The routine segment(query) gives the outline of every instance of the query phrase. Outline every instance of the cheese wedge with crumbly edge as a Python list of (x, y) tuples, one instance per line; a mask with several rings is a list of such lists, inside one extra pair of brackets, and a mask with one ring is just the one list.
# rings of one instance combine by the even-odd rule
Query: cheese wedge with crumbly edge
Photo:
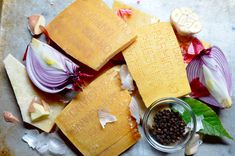
[[(120, 66), (115, 66), (104, 73), (97, 78), (93, 81), (81, 92), (77, 96), (62, 112), (56, 119), (56, 123), (61, 130), (83, 155), (89, 156), (90, 155), (118, 155), (137, 142), (139, 138), (139, 134), (137, 128), (136, 122), (132, 119), (130, 115), (129, 106), (131, 98), (127, 90), (121, 89), (121, 84), (119, 74)], [(114, 115), (117, 119), (117, 121), (107, 124), (104, 129), (102, 127), (99, 121), (98, 110), (103, 108), (109, 110), (110, 114)]]
[[(4, 59), (4, 63), (7, 74), (9, 78), (19, 106), (23, 120), (23, 121), (32, 125), (46, 132), (50, 132), (55, 123), (55, 119), (60, 112), (61, 112), (64, 107), (64, 104), (53, 99), (53, 97), (54, 96), (43, 93), (34, 87), (29, 78), (28, 77), (25, 66), (22, 64), (15, 58), (10, 54)], [(28, 111), (30, 104), (34, 97), (39, 97), (41, 98), (49, 104), (50, 109), (50, 113), (48, 117), (42, 120), (37, 121), (33, 123), (31, 117), (30, 119), (30, 114)]]
[(144, 102), (147, 107), (151, 105), (155, 100), (166, 97), (178, 97), (183, 96), (191, 92), (186, 73), (186, 71), (181, 52), (178, 42), (172, 27), (170, 23), (164, 22), (159, 23), (143, 27), (138, 30), (138, 39), (129, 47), (123, 51), (124, 58), (127, 63), (128, 68), (132, 76), (135, 81), (141, 96)]
[(68, 54), (79, 61), (97, 71), (113, 57), (132, 43), (134, 42), (137, 36), (127, 25), (124, 21), (115, 15), (102, 0), (77, 0), (69, 6), (56, 17), (52, 21), (46, 28), (49, 34), (50, 38)]
[(130, 9), (132, 10), (132, 14), (129, 16), (127, 16), (123, 17), (123, 19), (131, 28), (136, 29), (143, 26), (155, 23), (158, 23), (160, 21), (159, 18), (152, 16), (143, 12), (139, 10), (124, 4), (116, 0), (115, 0), (113, 4), (112, 11), (113, 9), (115, 15), (119, 8), (120, 9)]

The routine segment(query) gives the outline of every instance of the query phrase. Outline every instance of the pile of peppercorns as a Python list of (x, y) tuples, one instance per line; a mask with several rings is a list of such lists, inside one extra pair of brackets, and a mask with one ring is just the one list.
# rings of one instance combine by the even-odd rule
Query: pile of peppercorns
[(151, 129), (150, 128), (150, 132), (155, 139), (160, 143), (164, 145), (167, 145), (175, 143), (178, 141), (180, 141), (184, 135), (185, 131), (186, 124), (185, 123), (180, 116), (178, 112), (174, 112), (170, 110), (160, 110), (162, 111), (158, 111), (154, 117), (154, 122)]

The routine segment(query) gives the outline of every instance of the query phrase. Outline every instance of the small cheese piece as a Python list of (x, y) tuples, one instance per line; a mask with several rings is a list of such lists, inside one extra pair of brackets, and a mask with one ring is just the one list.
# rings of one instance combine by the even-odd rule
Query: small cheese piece
[(44, 108), (41, 104), (35, 103), (34, 104), (33, 102), (32, 107), (34, 107), (34, 111), (32, 112), (30, 112), (30, 116), (32, 121), (34, 122), (42, 119), (48, 116), (49, 116), (49, 114), (50, 112), (44, 109)]
[(128, 25), (129, 26), (134, 29), (136, 29), (143, 26), (155, 23), (158, 23), (160, 21), (159, 18), (152, 16), (142, 12), (139, 10), (131, 7), (120, 2), (116, 0), (115, 0), (113, 4), (113, 8), (112, 9), (115, 13), (115, 15), (119, 8), (120, 9), (130, 9), (132, 10), (132, 14), (130, 16), (126, 16), (125, 15), (124, 20)]
[[(50, 131), (54, 125), (54, 121), (57, 116), (62, 110), (64, 108), (64, 104), (53, 99), (55, 97), (54, 96), (46, 94), (36, 89), (33, 85), (28, 77), (26, 70), (23, 64), (22, 64), (15, 58), (10, 54), (4, 59), (4, 64), (9, 78), (19, 106), (23, 120), (23, 121), (32, 125), (46, 132), (50, 132)], [(32, 122), (28, 110), (32, 100), (35, 97), (39, 97), (48, 103), (50, 107), (50, 112), (51, 112), (48, 117), (48, 118), (36, 122)]]
[(128, 68), (133, 78), (134, 79), (145, 104), (148, 108), (155, 100), (166, 97), (178, 97), (183, 96), (190, 93), (190, 89), (183, 60), (180, 48), (172, 27), (170, 23), (158, 23), (152, 25), (146, 26), (142, 28), (138, 29), (138, 38), (136, 42), (135, 42), (123, 52), (124, 57), (127, 63)]
[(98, 70), (111, 59), (111, 58), (134, 42), (136, 38), (136, 36), (123, 20), (116, 16), (108, 7), (102, 0), (77, 0), (56, 17), (46, 28), (49, 34), (51, 39), (55, 42), (67, 53), (79, 61), (88, 66), (96, 70)]
[[(77, 96), (62, 112), (56, 119), (56, 123), (61, 130), (83, 155), (118, 155), (125, 150), (135, 143), (138, 139), (138, 133), (136, 122), (130, 117), (129, 105), (131, 98), (127, 90), (121, 89), (121, 84), (119, 74), (120, 66), (115, 66), (104, 73), (97, 78), (93, 81), (81, 92)], [(118, 121), (107, 124), (104, 129), (102, 128), (97, 111), (103, 108), (108, 109), (110, 113), (116, 117)]]

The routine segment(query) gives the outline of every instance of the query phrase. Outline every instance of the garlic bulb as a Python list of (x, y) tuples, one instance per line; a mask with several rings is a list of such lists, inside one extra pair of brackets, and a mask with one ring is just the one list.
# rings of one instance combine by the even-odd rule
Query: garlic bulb
[(171, 22), (175, 28), (177, 30), (178, 34), (185, 36), (192, 35), (197, 33), (201, 31), (202, 27), (202, 24), (197, 14), (193, 12), (190, 8), (178, 8), (174, 10), (173, 10), (170, 17)]

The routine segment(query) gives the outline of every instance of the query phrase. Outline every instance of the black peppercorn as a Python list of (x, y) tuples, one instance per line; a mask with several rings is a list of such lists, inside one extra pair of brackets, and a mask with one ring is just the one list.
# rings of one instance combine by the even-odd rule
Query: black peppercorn
[(185, 123), (180, 116), (178, 112), (174, 112), (170, 110), (165, 110), (167, 109), (157, 112), (156, 114), (153, 119), (154, 119), (154, 122), (151, 129), (150, 130), (151, 135), (159, 142), (164, 145), (167, 145), (172, 144), (180, 140), (184, 135), (186, 125)]

